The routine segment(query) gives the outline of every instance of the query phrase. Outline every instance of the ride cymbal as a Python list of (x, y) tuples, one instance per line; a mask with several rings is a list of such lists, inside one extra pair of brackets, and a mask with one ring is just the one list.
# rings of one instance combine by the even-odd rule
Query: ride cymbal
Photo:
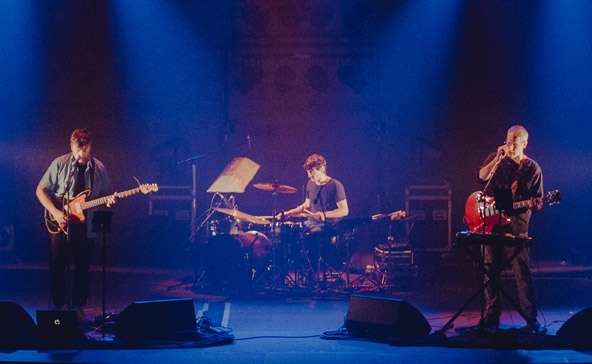
[(280, 184), (274, 183), (256, 183), (252, 185), (254, 186), (253, 187), (259, 190), (270, 192), (276, 192), (282, 194), (293, 194), (297, 192), (297, 188), (287, 185)]

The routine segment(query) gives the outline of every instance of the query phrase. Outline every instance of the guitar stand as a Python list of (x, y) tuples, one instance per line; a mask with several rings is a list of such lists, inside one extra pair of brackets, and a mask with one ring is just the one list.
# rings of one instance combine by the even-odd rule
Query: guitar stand
[[(454, 322), (467, 308), (476, 298), (481, 297), (482, 299), (480, 323), (483, 323), (485, 291), (490, 283), (494, 281), (499, 281), (504, 268), (510, 264), (524, 249), (533, 238), (508, 237), (492, 234), (473, 234), (461, 232), (457, 234), (456, 245), (463, 246), (467, 254), (479, 267), (482, 279), (480, 288), (468, 299), (467, 299), (454, 315), (448, 320), (440, 330), (436, 331), (436, 334), (443, 334), (453, 327)], [(477, 255), (469, 248), (473, 245), (479, 245), (482, 247), (485, 245), (505, 247), (515, 247), (514, 253), (505, 259), (501, 261), (499, 265), (493, 266), (485, 262), (484, 254)], [(526, 315), (517, 303), (499, 283), (496, 287), (504, 297), (523, 318), (529, 325), (533, 324)], [(515, 240), (510, 244), (503, 242), (508, 240)], [(463, 243), (465, 239), (470, 242)]]
[[(92, 220), (92, 231), (95, 233), (100, 233), (102, 238), (101, 252), (102, 274), (102, 318), (101, 322), (103, 326), (106, 321), (106, 276), (107, 242), (107, 233), (110, 232), (111, 220), (113, 213), (112, 211), (95, 211)], [(105, 335), (104, 326), (102, 330), (103, 338)]]

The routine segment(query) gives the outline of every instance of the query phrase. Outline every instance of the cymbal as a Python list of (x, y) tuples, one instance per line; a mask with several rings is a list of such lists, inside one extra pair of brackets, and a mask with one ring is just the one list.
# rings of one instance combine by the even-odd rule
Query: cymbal
[(264, 191), (272, 192), (276, 192), (282, 194), (292, 194), (297, 192), (296, 188), (288, 185), (284, 185), (275, 183), (257, 183), (253, 184), (254, 189), (255, 188)]
[(215, 208), (214, 210), (242, 221), (247, 222), (254, 224), (261, 225), (265, 225), (270, 224), (270, 221), (260, 217), (248, 214), (249, 213), (242, 212), (237, 209), (221, 208)]

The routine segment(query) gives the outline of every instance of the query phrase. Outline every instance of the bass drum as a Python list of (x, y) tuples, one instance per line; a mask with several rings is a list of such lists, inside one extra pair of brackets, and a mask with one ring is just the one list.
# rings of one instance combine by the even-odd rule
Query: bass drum
[(240, 243), (241, 248), (247, 258), (252, 264), (256, 264), (267, 259), (267, 258), (271, 256), (272, 244), (269, 238), (265, 234), (258, 231), (251, 230), (251, 231), (242, 232), (237, 234), (236, 237)]
[(202, 263), (207, 288), (215, 292), (245, 293), (252, 287), (252, 283), (264, 269), (271, 251), (271, 243), (265, 234), (256, 231), (240, 232), (236, 235), (224, 234), (210, 237), (205, 245)]

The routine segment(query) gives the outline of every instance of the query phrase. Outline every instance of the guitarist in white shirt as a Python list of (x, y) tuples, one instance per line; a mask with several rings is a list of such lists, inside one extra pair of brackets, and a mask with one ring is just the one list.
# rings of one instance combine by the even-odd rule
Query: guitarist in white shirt
[[(69, 224), (67, 215), (63, 210), (60, 202), (73, 198), (82, 191), (90, 190), (90, 196), (97, 197), (110, 195), (111, 191), (110, 181), (105, 167), (101, 161), (91, 155), (92, 147), (92, 141), (90, 133), (85, 129), (75, 129), (72, 133), (70, 139), (70, 148), (71, 152), (54, 159), (44, 174), (37, 186), (36, 193), (37, 198), (56, 223), (66, 226), (65, 231), (50, 235), (50, 259), (49, 263), (51, 292), (54, 308), (61, 309), (65, 307), (76, 309), (81, 317), (85, 315), (83, 309), (87, 302), (89, 286), (89, 272), (90, 260), (93, 242), (88, 236), (86, 224)], [(67, 283), (66, 268), (68, 264), (73, 264), (72, 281)], [(107, 206), (114, 204), (117, 199), (113, 196), (109, 196)]]
[[(506, 212), (511, 220), (510, 224), (496, 226), (493, 232), (497, 234), (510, 234), (516, 236), (528, 236), (528, 227), (533, 210), (540, 210), (543, 205), (542, 199), (535, 199), (543, 196), (543, 181), (542, 170), (538, 164), (523, 152), (528, 144), (528, 132), (523, 126), (515, 125), (508, 129), (505, 144), (499, 147), (496, 153), (492, 153), (485, 161), (479, 171), (479, 179), (486, 184), (485, 195), (495, 197), (497, 208)], [(523, 331), (538, 333), (542, 331), (538, 320), (531, 275), (529, 267), (529, 255), (527, 247), (521, 251), (511, 262), (511, 267), (515, 278), (518, 294), (518, 302), (528, 321)], [(500, 282), (492, 281), (487, 285), (485, 293), (485, 305), (484, 318), (479, 326), (489, 332), (495, 332), (498, 328), (501, 311), (501, 304), (499, 286)], [(484, 251), (485, 263), (495, 269), (515, 251), (513, 247), (499, 247), (487, 245)], [(533, 205), (531, 209), (525, 208), (513, 210), (511, 202), (532, 199)]]

